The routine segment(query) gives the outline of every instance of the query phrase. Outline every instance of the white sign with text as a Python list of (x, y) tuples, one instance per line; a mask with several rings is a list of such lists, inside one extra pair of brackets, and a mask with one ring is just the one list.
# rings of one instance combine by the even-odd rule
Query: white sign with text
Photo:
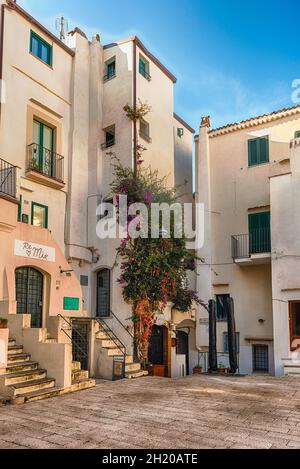
[(17, 256), (38, 260), (50, 262), (55, 262), (55, 249), (47, 246), (41, 245), (34, 243), (19, 240), (15, 240), (14, 254)]

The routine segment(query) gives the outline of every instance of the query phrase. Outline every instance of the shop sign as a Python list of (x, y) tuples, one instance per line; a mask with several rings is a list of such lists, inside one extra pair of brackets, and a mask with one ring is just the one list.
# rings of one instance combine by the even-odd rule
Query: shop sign
[(55, 262), (55, 250), (54, 248), (29, 242), (27, 241), (15, 240), (14, 251), (14, 255), (21, 257), (25, 257), (25, 258), (38, 260), (50, 262)]

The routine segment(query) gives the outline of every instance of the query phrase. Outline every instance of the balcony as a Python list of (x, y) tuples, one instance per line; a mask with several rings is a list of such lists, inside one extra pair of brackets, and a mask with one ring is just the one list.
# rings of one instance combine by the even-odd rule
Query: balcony
[(270, 228), (259, 228), (261, 229), (252, 230), (251, 233), (247, 234), (236, 235), (232, 236), (232, 256), (236, 264), (243, 265), (263, 264), (270, 263), (271, 255), (271, 237)]
[(14, 230), (16, 226), (17, 220), (18, 205), (18, 201), (16, 197), (16, 184), (17, 168), (6, 161), (0, 158), (0, 232), (10, 232)]
[(6, 161), (0, 158), (0, 196), (6, 198), (11, 198), (16, 199), (16, 170), (17, 168)]
[(41, 183), (58, 189), (64, 187), (64, 157), (54, 152), (35, 143), (28, 146), (27, 165), (27, 177)]

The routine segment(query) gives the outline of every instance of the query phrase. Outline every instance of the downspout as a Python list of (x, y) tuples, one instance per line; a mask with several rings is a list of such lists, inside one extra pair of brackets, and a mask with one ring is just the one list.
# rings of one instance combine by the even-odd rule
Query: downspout
[(5, 10), (7, 6), (5, 4), (1, 4), (1, 26), (0, 47), (0, 96), (0, 123), (1, 121), (2, 101), (2, 95), (1, 91), (3, 90), (3, 86), (2, 82), (3, 78), (3, 74), (4, 44), (4, 27), (5, 21), (4, 23), (5, 15)]
[[(134, 111), (136, 111), (137, 105), (137, 56), (136, 58), (137, 53), (137, 49), (136, 38), (134, 38), (133, 45), (133, 107)], [(133, 164), (134, 174), (136, 174), (137, 170), (137, 123), (135, 119), (133, 122), (133, 157), (134, 159)]]

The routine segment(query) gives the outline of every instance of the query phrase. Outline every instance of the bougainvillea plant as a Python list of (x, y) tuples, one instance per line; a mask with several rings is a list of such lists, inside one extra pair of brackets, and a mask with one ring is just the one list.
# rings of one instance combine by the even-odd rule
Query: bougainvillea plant
[[(135, 325), (135, 340), (141, 361), (147, 362), (149, 340), (157, 315), (163, 312), (168, 302), (172, 302), (175, 308), (181, 311), (189, 311), (194, 302), (201, 303), (194, 292), (187, 287), (187, 269), (196, 269), (196, 253), (187, 249), (185, 237), (179, 238), (174, 236), (175, 221), (171, 217), (171, 224), (168, 238), (163, 237), (162, 219), (158, 222), (161, 235), (156, 238), (151, 237), (151, 229), (154, 222), (151, 218), (151, 204), (155, 203), (171, 205), (178, 202), (178, 196), (175, 188), (168, 188), (166, 178), (159, 176), (158, 172), (138, 162), (142, 160), (141, 154), (144, 149), (138, 145), (137, 155), (136, 156), (138, 164), (136, 169), (124, 167), (115, 155), (113, 161), (114, 180), (111, 185), (111, 191), (118, 205), (120, 195), (126, 195), (128, 207), (135, 203), (143, 203), (148, 209), (148, 237), (132, 239), (129, 235), (122, 240), (117, 252), (122, 260), (119, 282), (123, 290), (123, 297), (126, 302), (132, 305), (133, 313), (132, 319)], [(132, 221), (137, 222), (137, 216), (132, 217), (128, 216), (128, 227)]]

